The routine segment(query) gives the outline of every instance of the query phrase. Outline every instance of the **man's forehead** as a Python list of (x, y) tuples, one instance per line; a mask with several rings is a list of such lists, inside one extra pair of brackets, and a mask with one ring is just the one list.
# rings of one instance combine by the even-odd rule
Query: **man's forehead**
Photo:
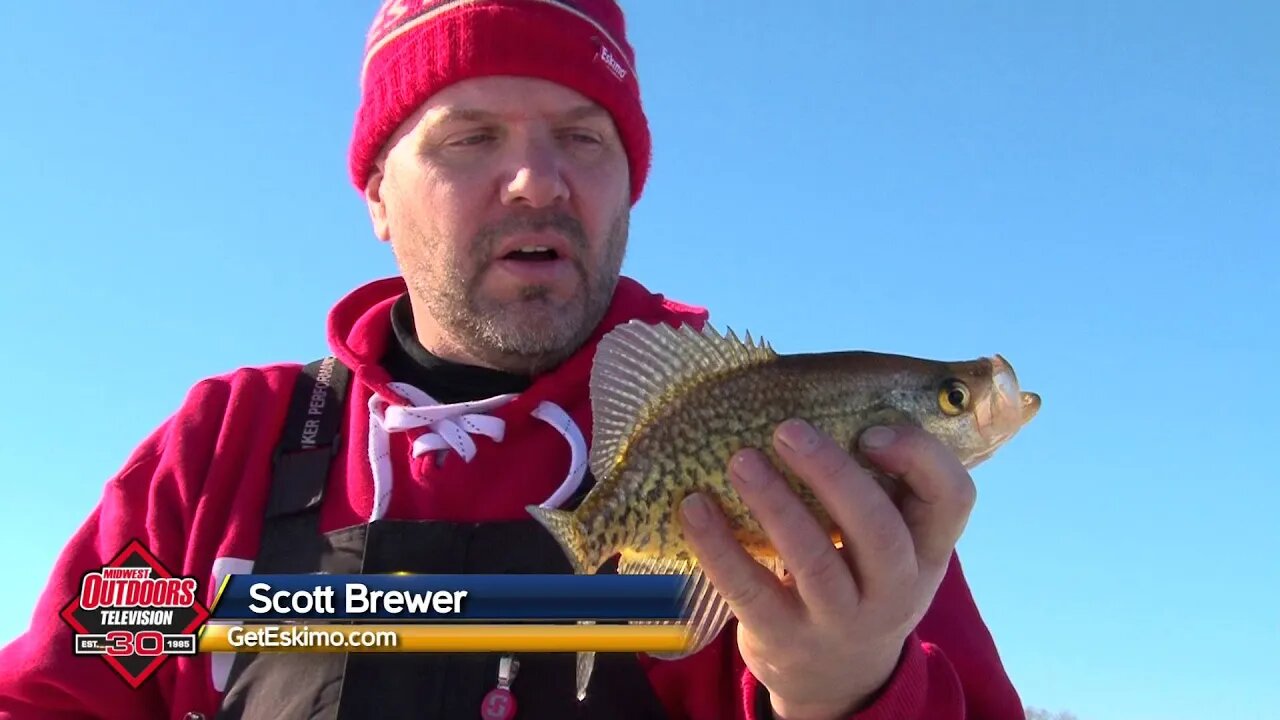
[(571, 122), (594, 119), (599, 120), (609, 120), (609, 114), (605, 109), (593, 103), (581, 103), (569, 106), (551, 108), (513, 105), (506, 107), (496, 107), (459, 102), (456, 103), (428, 105), (423, 114), (424, 123), (434, 125), (458, 122), (515, 122), (535, 120), (549, 120), (563, 122)]
[(426, 100), (416, 114), (419, 119), (434, 123), (459, 120), (514, 121), (543, 120), (577, 120), (608, 117), (609, 113), (600, 105), (573, 89), (544, 79), (514, 76), (485, 76), (460, 81), (435, 93)]

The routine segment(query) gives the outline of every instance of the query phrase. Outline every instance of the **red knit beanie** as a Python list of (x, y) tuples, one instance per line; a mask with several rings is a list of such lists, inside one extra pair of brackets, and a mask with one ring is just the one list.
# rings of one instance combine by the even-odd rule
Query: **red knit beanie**
[(629, 158), (632, 204), (639, 200), (649, 168), (651, 140), (640, 98), (633, 51), (626, 38), (624, 16), (614, 0), (386, 0), (369, 30), (361, 79), (361, 94), (349, 155), (350, 174), (357, 188), (363, 191), (375, 159), (392, 133), (434, 93), (460, 80), (487, 75), (516, 75), (543, 78), (575, 90), (610, 112)]

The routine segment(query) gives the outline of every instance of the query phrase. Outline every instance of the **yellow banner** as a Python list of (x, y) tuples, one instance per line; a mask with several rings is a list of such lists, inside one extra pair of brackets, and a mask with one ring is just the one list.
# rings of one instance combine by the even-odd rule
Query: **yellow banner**
[(238, 626), (211, 624), (201, 628), (198, 645), (199, 652), (538, 652), (678, 652), (687, 649), (687, 628), (682, 625), (402, 625), (391, 624), (373, 625), (291, 624)]

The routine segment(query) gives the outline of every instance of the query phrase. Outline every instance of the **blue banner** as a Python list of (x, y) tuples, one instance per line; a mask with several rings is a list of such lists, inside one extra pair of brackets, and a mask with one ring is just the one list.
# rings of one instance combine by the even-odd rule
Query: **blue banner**
[(555, 575), (533, 574), (475, 575), (341, 575), (296, 574), (290, 575), (230, 575), (212, 610), (210, 619), (255, 621), (326, 620), (445, 622), (483, 621), (682, 620), (681, 607), (687, 579), (681, 575)]

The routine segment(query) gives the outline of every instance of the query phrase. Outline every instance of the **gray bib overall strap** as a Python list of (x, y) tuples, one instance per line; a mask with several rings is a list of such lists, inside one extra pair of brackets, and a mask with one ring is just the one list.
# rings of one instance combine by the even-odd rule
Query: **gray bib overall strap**
[[(336, 454), (350, 372), (332, 357), (307, 365), (297, 379), (285, 428), (275, 458), (273, 482), (266, 508), (261, 544), (253, 571), (257, 573), (568, 573), (573, 572), (555, 540), (533, 519), (490, 523), (381, 520), (321, 534), (319, 520), (331, 462)], [(383, 718), (479, 718), (483, 696), (497, 685), (500, 654), (466, 653), (308, 653), (237, 653), (217, 719), (222, 720), (277, 720)], [(575, 656), (571, 653), (523, 653), (512, 690), (518, 705), (516, 720), (557, 718), (661, 720), (666, 715), (634, 653), (599, 653), (587, 699), (579, 704), (575, 695)]]

